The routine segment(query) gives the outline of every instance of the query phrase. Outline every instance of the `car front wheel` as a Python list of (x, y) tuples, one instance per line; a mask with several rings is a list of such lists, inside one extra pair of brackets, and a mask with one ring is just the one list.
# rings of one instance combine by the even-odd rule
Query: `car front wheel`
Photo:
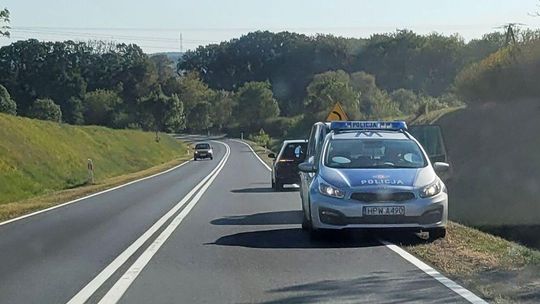
[(441, 239), (445, 238), (446, 234), (446, 228), (444, 227), (436, 227), (438, 228), (433, 228), (428, 230), (429, 236), (429, 240), (434, 240)]

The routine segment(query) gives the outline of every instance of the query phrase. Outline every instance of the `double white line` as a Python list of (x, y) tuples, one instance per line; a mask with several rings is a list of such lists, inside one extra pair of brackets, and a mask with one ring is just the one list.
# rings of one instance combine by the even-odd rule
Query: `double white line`
[(79, 304), (85, 302), (139, 249), (160, 229), (164, 226), (169, 219), (181, 209), (185, 207), (168, 225), (152, 243), (137, 259), (113, 286), (100, 301), (99, 303), (117, 303), (123, 295), (155, 254), (170, 236), (191, 210), (197, 203), (218, 175), (225, 165), (230, 155), (230, 146), (222, 142), (216, 142), (224, 145), (226, 149), (226, 153), (213, 171), (198, 184), (179, 202), (142, 235), (123, 252), (70, 300), (67, 304)]

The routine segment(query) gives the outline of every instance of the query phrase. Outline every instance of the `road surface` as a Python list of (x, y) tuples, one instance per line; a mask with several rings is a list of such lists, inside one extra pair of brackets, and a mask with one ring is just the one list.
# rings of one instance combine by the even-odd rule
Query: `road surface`
[(269, 172), (246, 145), (231, 139), (213, 143), (215, 156), (213, 161), (191, 161), (167, 173), (49, 211), (0, 226), (0, 303), (131, 303), (311, 303), (315, 302), (352, 303), (396, 303), (407, 302), (422, 303), (467, 303), (465, 299), (374, 238), (358, 234), (337, 234), (333, 237), (314, 241), (300, 229), (301, 214), (299, 194), (294, 188), (278, 193), (271, 191)]

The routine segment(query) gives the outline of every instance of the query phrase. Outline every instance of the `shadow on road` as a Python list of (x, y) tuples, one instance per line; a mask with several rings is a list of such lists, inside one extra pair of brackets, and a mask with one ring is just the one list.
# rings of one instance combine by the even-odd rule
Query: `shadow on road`
[(292, 210), (288, 211), (282, 211), (259, 213), (248, 215), (233, 216), (229, 216), (218, 219), (212, 220), (210, 224), (217, 225), (279, 225), (296, 224), (300, 225), (302, 221), (302, 211), (296, 210)]
[(451, 291), (441, 292), (444, 288), (427, 275), (418, 275), (418, 271), (404, 271), (399, 273), (382, 271), (375, 271), (356, 278), (336, 280), (325, 280), (289, 286), (267, 291), (268, 294), (281, 297), (272, 301), (259, 302), (267, 304), (282, 303), (401, 303), (455, 303), (460, 301), (459, 297)]
[(208, 245), (232, 246), (236, 246), (252, 248), (266, 248), (279, 249), (294, 248), (298, 249), (321, 248), (357, 248), (364, 247), (383, 246), (376, 239), (359, 234), (352, 234), (346, 231), (329, 232), (315, 239), (310, 237), (309, 233), (304, 231), (299, 228), (290, 228), (286, 229), (263, 230), (239, 233), (225, 236)]
[(284, 190), (279, 191), (275, 191), (273, 188), (269, 187), (257, 187), (255, 188), (234, 189), (230, 191), (233, 193), (269, 193), (290, 192), (295, 192), (299, 191), (299, 188), (295, 187), (286, 187), (282, 189)]

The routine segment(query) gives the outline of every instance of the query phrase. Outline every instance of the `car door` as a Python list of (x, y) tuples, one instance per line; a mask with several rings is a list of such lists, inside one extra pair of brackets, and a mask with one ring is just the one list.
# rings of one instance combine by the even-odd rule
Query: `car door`
[[(444, 162), (449, 163), (448, 156), (441, 127), (437, 125), (413, 125), (408, 128), (408, 132), (420, 143), (428, 155), (430, 159), (431, 163), (440, 162)], [(440, 174), (440, 176), (443, 180), (447, 180), (450, 176), (451, 170), (443, 174)]]
[(423, 147), (428, 155), (432, 163), (437, 162), (448, 162), (448, 159), (442, 131), (439, 125), (413, 125), (408, 128), (409, 133), (414, 136)]

